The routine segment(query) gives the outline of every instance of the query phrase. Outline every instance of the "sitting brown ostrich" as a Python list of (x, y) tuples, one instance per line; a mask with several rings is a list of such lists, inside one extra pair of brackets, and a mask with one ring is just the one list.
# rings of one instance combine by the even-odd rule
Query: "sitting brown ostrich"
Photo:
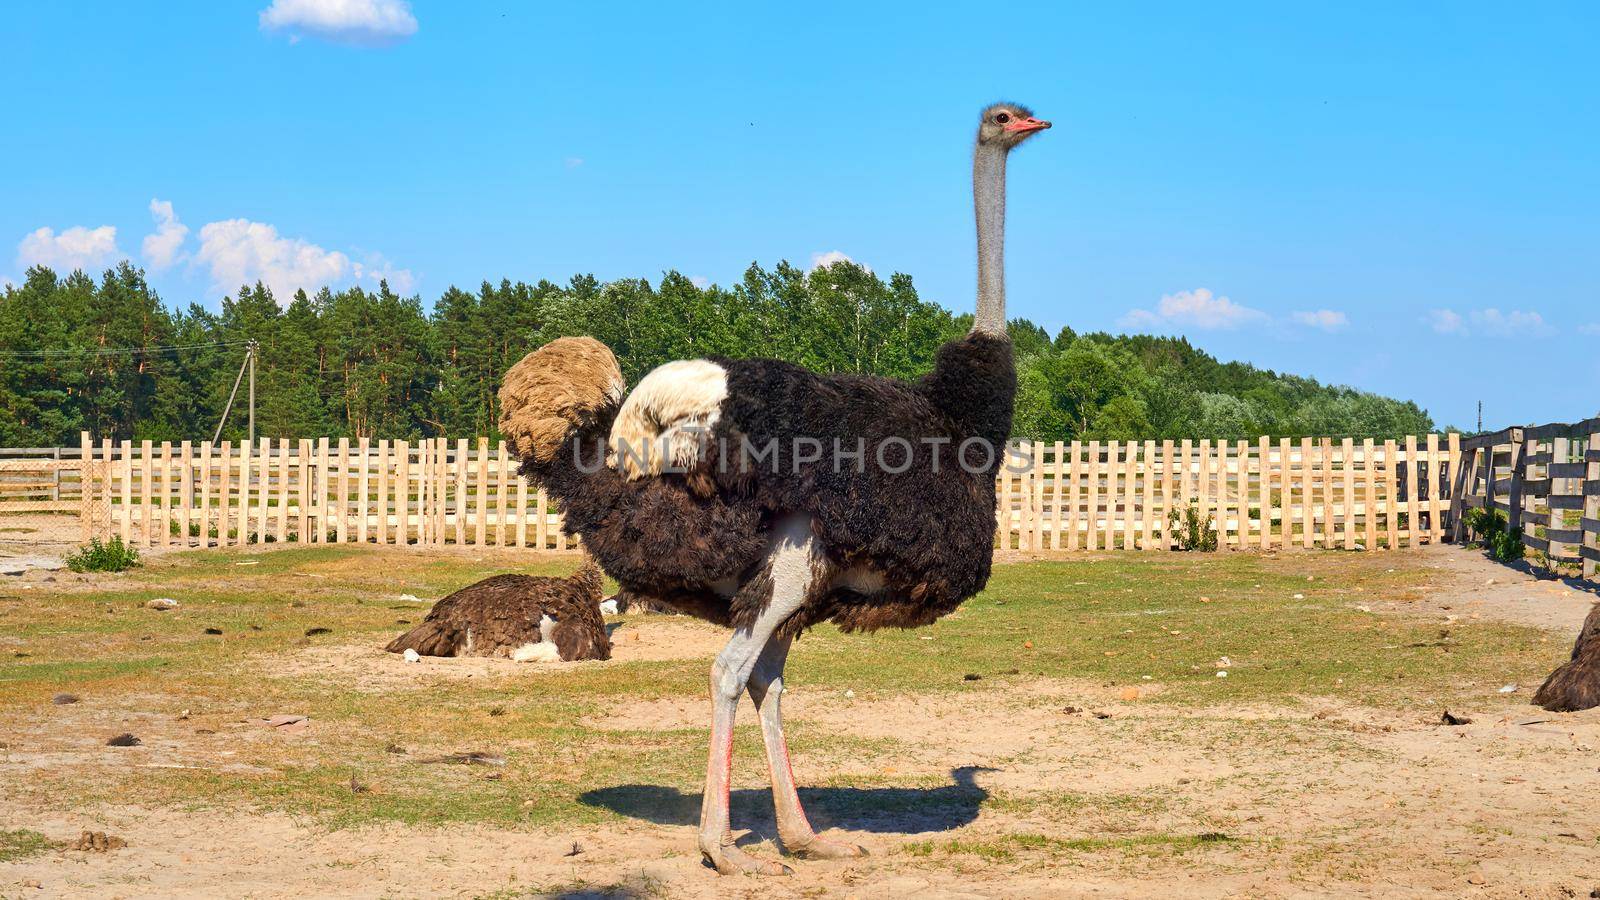
[(1534, 695), (1533, 703), (1548, 710), (1560, 712), (1584, 710), (1600, 705), (1600, 603), (1586, 617), (1575, 643), (1570, 660), (1554, 670)]
[(387, 645), (386, 650), (395, 654), (410, 650), (424, 656), (497, 656), (518, 659), (609, 660), (611, 645), (599, 607), (604, 576), (595, 560), (588, 556), (574, 574), (565, 578), (507, 574), (492, 576), (439, 599), (422, 622)]

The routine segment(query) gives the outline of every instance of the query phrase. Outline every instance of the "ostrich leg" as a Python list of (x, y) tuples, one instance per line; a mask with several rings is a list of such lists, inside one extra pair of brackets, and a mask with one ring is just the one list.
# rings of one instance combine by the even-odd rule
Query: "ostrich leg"
[(767, 875), (793, 874), (791, 869), (777, 862), (755, 859), (734, 846), (729, 820), (729, 801), (734, 720), (739, 699), (748, 684), (762, 650), (766, 647), (781, 624), (805, 603), (814, 580), (824, 573), (825, 561), (810, 531), (810, 518), (802, 515), (783, 518), (774, 528), (765, 566), (770, 582), (770, 598), (753, 624), (736, 630), (713, 664), (710, 681), (713, 704), (713, 719), (698, 844), (704, 857), (722, 874), (745, 872)]
[(814, 859), (852, 858), (867, 855), (859, 845), (825, 840), (818, 837), (809, 822), (798, 796), (781, 719), (781, 696), (784, 690), (783, 673), (792, 638), (783, 636), (770, 639), (758, 658), (748, 684), (748, 692), (758, 711), (767, 755), (779, 836), (786, 851), (800, 857)]

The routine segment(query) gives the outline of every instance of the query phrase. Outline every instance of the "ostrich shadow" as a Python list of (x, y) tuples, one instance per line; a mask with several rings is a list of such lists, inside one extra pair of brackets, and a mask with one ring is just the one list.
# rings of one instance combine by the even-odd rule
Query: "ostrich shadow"
[[(999, 771), (990, 767), (964, 766), (951, 770), (952, 783), (931, 788), (799, 788), (799, 795), (810, 820), (818, 830), (834, 827), (860, 832), (909, 834), (952, 830), (973, 822), (990, 793), (976, 783), (976, 773)], [(662, 825), (696, 825), (699, 821), (702, 794), (655, 785), (629, 784), (591, 790), (578, 796), (579, 803)], [(735, 789), (730, 796), (732, 820), (751, 831), (739, 844), (777, 837), (770, 789)]]

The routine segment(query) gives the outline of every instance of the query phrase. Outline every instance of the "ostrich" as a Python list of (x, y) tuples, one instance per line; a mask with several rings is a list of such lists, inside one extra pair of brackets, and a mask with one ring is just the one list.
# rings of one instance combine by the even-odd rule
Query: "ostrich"
[(1567, 712), (1587, 709), (1600, 705), (1600, 603), (1589, 612), (1583, 623), (1573, 649), (1570, 660), (1554, 670), (1534, 695), (1532, 702), (1550, 711)]
[(426, 656), (508, 656), (518, 660), (609, 660), (611, 645), (599, 608), (603, 576), (595, 559), (588, 556), (574, 575), (564, 578), (504, 574), (493, 576), (461, 589), (436, 602), (423, 621), (388, 644), (386, 651), (399, 654), (409, 649)]
[(830, 620), (847, 632), (927, 625), (984, 588), (992, 564), (996, 474), (1010, 432), (1016, 381), (1006, 324), (1003, 270), (1005, 170), (1008, 153), (1049, 125), (1017, 104), (1001, 103), (983, 110), (972, 158), (978, 250), (978, 299), (973, 330), (939, 349), (932, 372), (915, 383), (860, 375), (823, 376), (777, 360), (698, 359), (668, 363), (647, 374), (623, 400), (625, 383), (611, 350), (590, 338), (561, 338), (531, 353), (508, 372), (502, 385), (500, 428), (517, 449), (524, 475), (541, 483), (562, 503), (566, 524), (626, 590), (656, 598), (678, 610), (734, 629), (711, 669), (712, 726), (698, 846), (719, 873), (790, 874), (789, 867), (749, 855), (733, 844), (728, 808), (734, 719), (740, 694), (748, 692), (758, 712), (769, 764), (780, 842), (787, 853), (808, 859), (863, 856), (862, 847), (817, 837), (798, 799), (781, 720), (784, 665), (794, 636), (814, 624)]

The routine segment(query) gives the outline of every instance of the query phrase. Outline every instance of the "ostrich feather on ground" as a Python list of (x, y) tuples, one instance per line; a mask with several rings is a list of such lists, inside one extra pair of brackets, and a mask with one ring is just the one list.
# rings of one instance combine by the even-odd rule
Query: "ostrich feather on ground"
[(1534, 695), (1533, 703), (1551, 711), (1562, 712), (1584, 710), (1600, 705), (1600, 603), (1586, 617), (1575, 643), (1570, 660), (1555, 669)]
[(438, 601), (422, 622), (387, 645), (387, 652), (402, 653), (409, 648), (424, 656), (497, 656), (526, 661), (609, 660), (611, 647), (600, 610), (603, 574), (595, 561), (587, 556), (577, 572), (566, 578), (506, 574), (493, 576), (457, 591)]

